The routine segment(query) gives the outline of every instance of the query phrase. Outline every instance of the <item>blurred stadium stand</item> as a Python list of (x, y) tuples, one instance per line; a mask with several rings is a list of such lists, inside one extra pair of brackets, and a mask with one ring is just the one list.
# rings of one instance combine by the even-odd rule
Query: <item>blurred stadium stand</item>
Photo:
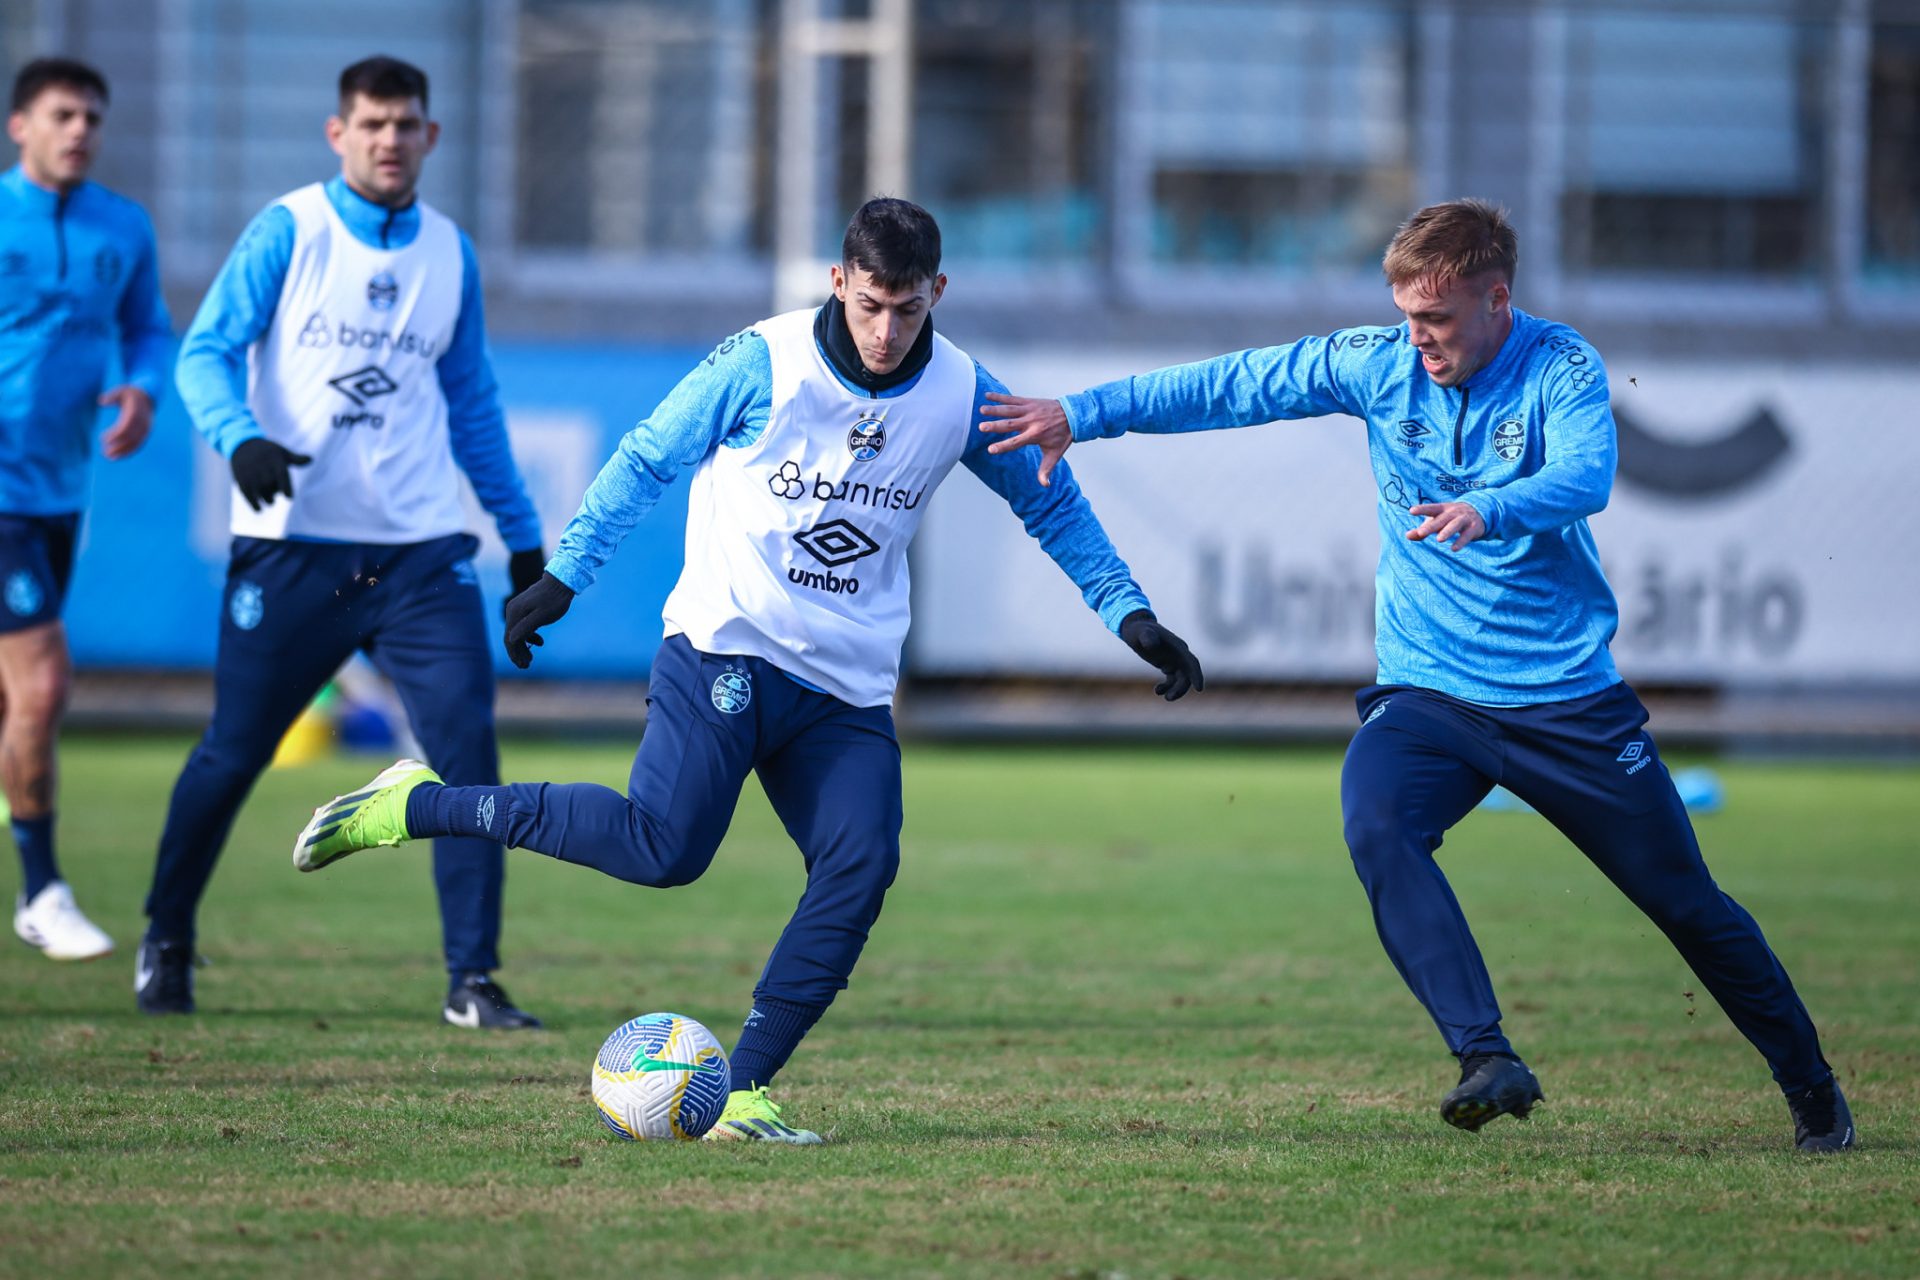
[[(1904, 481), (1919, 472), (1920, 4), (1912, 0), (795, 0), (68, 0), (15, 0), (0, 11), (0, 49), (9, 64), (55, 49), (95, 61), (115, 86), (99, 180), (144, 202), (156, 219), (170, 298), (182, 328), (238, 230), (271, 197), (336, 169), (319, 130), (339, 67), (377, 50), (424, 65), (445, 132), (423, 191), (471, 230), (480, 249), (504, 394), (552, 538), (613, 441), (713, 341), (775, 309), (819, 296), (847, 209), (876, 189), (915, 197), (942, 219), (952, 279), (940, 326), (1017, 389), (1055, 394), (1103, 377), (1351, 324), (1394, 321), (1376, 261), (1396, 222), (1424, 201), (1477, 193), (1508, 205), (1521, 232), (1520, 306), (1576, 325), (1607, 357), (1623, 429), (1623, 480), (1596, 528), (1622, 603), (1621, 665), (1636, 682), (1667, 691), (1658, 726), (1711, 738), (1754, 733), (1920, 745), (1920, 580), (1906, 551), (1920, 530)], [(1338, 690), (1369, 675), (1370, 484), (1352, 426), (1321, 424), (1152, 448), (1149, 441), (1077, 451), (1074, 464), (1157, 603), (1233, 689), (1161, 720), (1182, 732), (1340, 733), (1350, 722)], [(915, 561), (919, 618), (902, 718), (950, 732), (1133, 728), (1160, 712), (1102, 697), (1130, 668), (991, 501), (959, 479), (934, 507)], [(104, 714), (128, 710), (146, 671), (191, 672), (209, 659), (219, 584), (221, 473), (174, 409), (148, 458), (102, 472), (73, 618), (76, 648)], [(545, 656), (552, 676), (642, 680), (677, 557), (679, 507), (664, 508)], [(509, 679), (501, 697), (508, 718), (565, 720), (555, 683)], [(128, 636), (126, 600), (162, 592), (175, 616), (149, 637)]]

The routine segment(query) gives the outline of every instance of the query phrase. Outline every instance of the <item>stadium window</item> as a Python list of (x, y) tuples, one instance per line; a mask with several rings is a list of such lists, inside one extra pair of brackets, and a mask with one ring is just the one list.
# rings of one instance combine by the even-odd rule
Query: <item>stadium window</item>
[[(422, 197), (462, 223), (471, 222), (477, 202), (477, 162), (480, 151), (476, 46), (479, 38), (465, 0), (417, 0), (400, 7), (387, 0), (332, 0), (325, 6), (288, 5), (278, 0), (177, 0), (156, 35), (172, 58), (159, 71), (166, 78), (154, 134), (159, 159), (153, 184), (156, 220), (171, 236), (162, 253), (170, 273), (211, 275), (251, 216), (279, 195), (339, 172), (339, 162), (325, 142), (321, 123), (335, 111), (338, 73), (371, 52), (367, 32), (380, 32), (379, 51), (413, 62), (429, 74), (431, 114), (443, 124), (442, 141), (424, 170)], [(116, 137), (129, 122), (115, 121)]]
[(1679, 13), (1582, 11), (1570, 16), (1566, 44), (1566, 115), (1562, 241), (1565, 267), (1571, 272), (1791, 278), (1812, 277), (1821, 267), (1821, 197), (1827, 112), (1823, 78), (1832, 28), (1756, 9), (1750, 0), (1697, 0)]
[(37, 53), (34, 6), (25, 4), (13, 5), (0, 6), (0, 65), (4, 65), (9, 81), (22, 65)]
[(518, 249), (585, 252), (602, 259), (742, 259), (765, 252), (769, 244), (772, 35), (772, 0), (716, 0), (695, 6), (676, 0), (524, 0), (518, 9), (517, 134), (515, 139), (514, 236)]
[(1910, 285), (1920, 274), (1920, 22), (1878, 25), (1873, 30), (1870, 68), (1866, 211), (1865, 275), (1868, 282)]
[(953, 259), (985, 263), (1069, 265), (1092, 263), (1105, 235), (1100, 163), (1102, 72), (1110, 47), (1113, 5), (1106, 0), (944, 0), (915, 10), (913, 192), (939, 214), (946, 254)]
[(1376, 259), (1413, 197), (1414, 25), (1411, 10), (1399, 5), (1252, 2), (1248, 0), (1136, 0), (1135, 24), (1121, 76), (1137, 79), (1139, 109), (1123, 125), (1145, 135), (1135, 141), (1149, 172), (1147, 254), (1155, 264), (1306, 272), (1336, 266), (1364, 267)]

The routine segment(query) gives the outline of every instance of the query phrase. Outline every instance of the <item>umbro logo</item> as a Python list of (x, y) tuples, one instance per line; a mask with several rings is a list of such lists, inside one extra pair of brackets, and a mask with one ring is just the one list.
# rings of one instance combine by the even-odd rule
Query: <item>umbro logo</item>
[(794, 541), (821, 563), (830, 567), (839, 567), (876, 553), (881, 547), (868, 535), (846, 519), (833, 519), (794, 536)]
[(381, 367), (370, 365), (328, 380), (328, 384), (352, 401), (357, 406), (364, 406), (370, 401), (393, 393), (398, 390), (398, 384)]
[(1421, 437), (1433, 434), (1432, 430), (1417, 420), (1407, 419), (1398, 422), (1395, 429), (1401, 443), (1408, 448), (1417, 450), (1424, 446)]
[(1625, 772), (1630, 775), (1638, 772), (1651, 762), (1653, 758), (1648, 752), (1648, 743), (1643, 739), (1636, 739), (1628, 744), (1616, 758), (1616, 761), (1627, 765)]
[(496, 811), (496, 805), (495, 798), (489, 794), (482, 797), (478, 804), (476, 818), (487, 832), (491, 834), (492, 826)]

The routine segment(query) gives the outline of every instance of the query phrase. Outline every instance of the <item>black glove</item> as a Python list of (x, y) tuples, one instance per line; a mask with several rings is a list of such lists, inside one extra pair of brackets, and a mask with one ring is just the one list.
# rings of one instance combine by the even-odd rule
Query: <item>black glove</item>
[(283, 494), (290, 500), (294, 497), (290, 467), (307, 465), (313, 461), (309, 456), (295, 453), (261, 436), (242, 442), (230, 456), (231, 473), (243, 497), (254, 512), (271, 505), (277, 494)]
[(1135, 653), (1162, 672), (1166, 678), (1155, 686), (1155, 692), (1169, 701), (1177, 700), (1191, 689), (1204, 690), (1204, 679), (1200, 664), (1183, 639), (1158, 622), (1152, 611), (1138, 610), (1123, 618), (1118, 635)]
[(537, 582), (508, 600), (505, 611), (506, 630), (505, 645), (509, 658), (517, 668), (527, 669), (533, 656), (529, 647), (543, 645), (537, 629), (560, 620), (569, 609), (575, 593), (550, 574), (543, 572)]
[(508, 564), (510, 583), (509, 597), (503, 604), (503, 615), (512, 620), (506, 608), (513, 599), (538, 583), (542, 579), (546, 558), (543, 550), (537, 548), (528, 550), (511, 552)]

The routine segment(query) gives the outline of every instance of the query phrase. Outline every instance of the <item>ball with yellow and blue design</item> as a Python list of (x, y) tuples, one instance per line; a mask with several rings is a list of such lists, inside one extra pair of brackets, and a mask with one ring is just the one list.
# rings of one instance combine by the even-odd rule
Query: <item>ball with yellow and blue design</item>
[(703, 1024), (682, 1015), (662, 1011), (639, 1016), (620, 1026), (603, 1042), (592, 1071), (592, 1097), (603, 1122), (615, 1134), (625, 1140), (698, 1140), (720, 1119), (732, 1088), (729, 1063), (719, 1042)]

